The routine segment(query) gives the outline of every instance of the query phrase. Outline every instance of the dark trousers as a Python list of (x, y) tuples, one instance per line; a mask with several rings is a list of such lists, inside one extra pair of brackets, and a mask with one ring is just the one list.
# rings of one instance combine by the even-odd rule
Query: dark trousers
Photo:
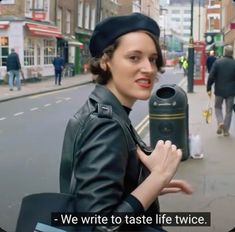
[(55, 84), (59, 83), (58, 84), (60, 85), (61, 84), (61, 80), (62, 70), (55, 70)]

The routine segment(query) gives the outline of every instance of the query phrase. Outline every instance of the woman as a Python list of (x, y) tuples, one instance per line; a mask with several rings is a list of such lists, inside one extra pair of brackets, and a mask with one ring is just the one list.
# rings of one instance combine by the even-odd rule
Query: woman
[[(75, 192), (79, 200), (79, 212), (97, 212), (109, 214), (117, 212), (140, 213), (154, 215), (159, 212), (157, 197), (161, 194), (165, 193), (182, 191), (186, 193), (192, 193), (191, 187), (186, 182), (172, 179), (180, 162), (182, 154), (170, 141), (159, 141), (153, 151), (147, 156), (147, 148), (138, 136), (132, 126), (128, 116), (135, 101), (149, 99), (156, 75), (163, 65), (163, 60), (158, 41), (160, 31), (156, 22), (147, 16), (137, 13), (126, 16), (118, 16), (107, 18), (96, 26), (90, 41), (90, 51), (93, 59), (90, 67), (93, 74), (97, 75), (97, 85), (87, 101), (69, 122), (65, 134), (60, 174), (60, 184), (62, 192)], [(122, 231), (162, 231), (160, 227), (154, 227), (129, 226), (122, 224), (117, 230)], [(97, 231), (118, 231), (112, 228), (105, 226), (101, 227), (91, 228)], [(70, 183), (72, 177), (72, 186)]]

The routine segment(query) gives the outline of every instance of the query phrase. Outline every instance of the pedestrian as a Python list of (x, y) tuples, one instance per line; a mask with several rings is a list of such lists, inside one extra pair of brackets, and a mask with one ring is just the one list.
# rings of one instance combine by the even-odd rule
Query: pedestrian
[[(129, 115), (136, 100), (147, 100), (151, 94), (157, 72), (161, 70), (163, 63), (163, 59), (159, 44), (160, 29), (157, 23), (149, 17), (139, 13), (134, 13), (126, 16), (116, 16), (110, 17), (97, 24), (91, 37), (89, 47), (92, 58), (90, 66), (91, 72), (97, 76), (96, 80), (97, 84), (86, 102), (68, 123), (64, 138), (60, 171), (60, 192), (69, 192), (70, 186), (74, 186), (76, 196), (79, 200), (78, 212), (96, 212), (111, 215), (116, 212), (149, 214), (155, 218), (159, 210), (158, 198), (160, 194), (181, 192), (188, 193), (192, 192), (191, 186), (183, 180), (172, 180), (182, 157), (182, 151), (169, 141), (158, 141), (156, 147), (150, 151), (146, 145), (137, 134), (130, 121)], [(128, 225), (124, 223), (112, 229), (109, 225), (102, 225), (102, 228), (91, 228), (92, 231), (164, 231), (160, 225)]]
[(213, 50), (212, 49), (209, 53), (209, 56), (207, 57), (206, 64), (207, 70), (209, 74), (211, 69), (211, 68), (216, 59), (216, 58), (215, 54)]
[[(216, 60), (213, 65), (208, 77), (207, 86), (207, 93), (211, 98), (211, 88), (214, 83), (215, 105), (214, 103), (216, 117), (218, 126), (217, 130), (217, 134), (222, 134), (225, 136), (229, 136), (229, 131), (231, 122), (233, 106), (234, 99), (235, 93), (235, 61), (233, 58), (233, 47), (229, 45), (224, 47), (224, 57)], [(223, 111), (222, 106), (225, 100), (225, 116), (223, 115)]]
[(184, 73), (184, 76), (187, 76), (188, 72), (188, 61), (186, 57), (185, 56), (182, 64), (182, 65)]
[(180, 56), (179, 61), (179, 65), (180, 69), (181, 69), (185, 58), (182, 54), (182, 56)]
[(64, 59), (60, 56), (59, 52), (55, 58), (54, 58), (53, 62), (55, 74), (55, 85), (61, 85), (62, 72), (64, 68)]
[(13, 92), (14, 82), (16, 82), (17, 90), (21, 90), (21, 85), (20, 74), (21, 66), (18, 54), (16, 53), (14, 48), (12, 48), (11, 51), (12, 52), (8, 55), (6, 64), (7, 68), (7, 71), (9, 79), (8, 82), (9, 86), (9, 90)]

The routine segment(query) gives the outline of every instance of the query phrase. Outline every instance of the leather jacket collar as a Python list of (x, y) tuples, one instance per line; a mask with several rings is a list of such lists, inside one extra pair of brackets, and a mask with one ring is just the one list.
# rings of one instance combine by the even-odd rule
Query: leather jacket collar
[(91, 93), (90, 98), (91, 99), (95, 100), (97, 102), (101, 102), (104, 104), (108, 105), (112, 105), (112, 110), (120, 117), (130, 126), (131, 124), (131, 122), (126, 112), (120, 102), (112, 92), (104, 86), (102, 85), (97, 84), (93, 92)]

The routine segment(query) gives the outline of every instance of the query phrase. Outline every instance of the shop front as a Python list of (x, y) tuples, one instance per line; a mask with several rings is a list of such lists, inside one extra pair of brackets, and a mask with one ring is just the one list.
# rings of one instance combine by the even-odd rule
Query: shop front
[(19, 21), (9, 21), (8, 28), (6, 25), (4, 29), (0, 28), (0, 69), (0, 79), (3, 79), (6, 74), (6, 59), (9, 52), (12, 47), (19, 55), (20, 60), (25, 79), (32, 78), (40, 78), (54, 75), (54, 71), (52, 61), (56, 55), (57, 39), (58, 38), (62, 37), (62, 35), (57, 28), (58, 27), (38, 23), (30, 22), (22, 20), (23, 21), (17, 20)]
[(56, 27), (52, 26), (26, 22), (24, 26), (24, 51), (23, 62), (24, 70), (26, 78), (39, 78), (54, 75), (54, 71), (52, 63), (53, 60), (56, 55), (57, 39), (62, 37), (62, 35)]
[(84, 45), (83, 44), (83, 43), (78, 40), (73, 36), (67, 36), (63, 35), (63, 37), (57, 39), (57, 52), (64, 58), (66, 66), (70, 68), (71, 67), (73, 67), (74, 74), (76, 74), (80, 73), (80, 55)]

